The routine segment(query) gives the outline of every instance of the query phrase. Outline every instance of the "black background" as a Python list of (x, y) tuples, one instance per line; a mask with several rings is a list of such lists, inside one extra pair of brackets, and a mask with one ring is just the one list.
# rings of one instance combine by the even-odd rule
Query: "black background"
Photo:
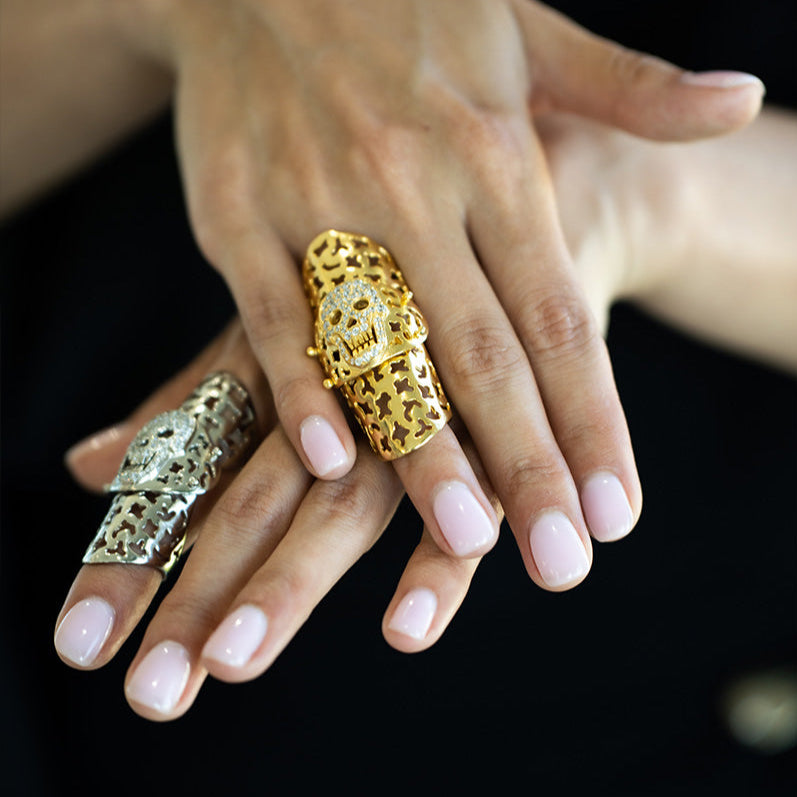
[[(63, 451), (82, 436), (118, 420), (219, 330), (234, 310), (225, 287), (196, 251), (186, 224), (168, 120), (162, 120), (82, 177), (5, 225), (1, 232), (3, 309), (2, 630), (3, 780), (15, 795), (174, 793), (264, 794), (444, 792), (489, 788), (498, 793), (646, 795), (792, 793), (794, 770), (789, 755), (762, 756), (735, 744), (721, 722), (717, 701), (737, 674), (772, 665), (795, 666), (797, 422), (795, 382), (780, 373), (696, 344), (622, 305), (613, 312), (609, 343), (645, 489), (645, 512), (635, 533), (620, 544), (597, 547), (592, 575), (572, 593), (549, 595), (528, 581), (509, 533), (481, 566), (466, 602), (441, 641), (427, 653), (409, 656), (392, 651), (380, 637), (380, 618), (421, 525), (406, 505), (381, 540), (335, 588), (269, 672), (251, 684), (231, 686), (209, 681), (187, 716), (171, 724), (149, 723), (130, 712), (121, 693), (124, 673), (141, 636), (138, 631), (110, 666), (89, 675), (62, 666), (52, 648), (52, 626), (88, 540), (105, 512), (107, 499), (85, 495), (70, 481), (60, 461)], [(771, 103), (797, 106), (794, 3), (675, 2), (558, 3), (587, 27), (690, 68), (736, 68), (764, 78)]]

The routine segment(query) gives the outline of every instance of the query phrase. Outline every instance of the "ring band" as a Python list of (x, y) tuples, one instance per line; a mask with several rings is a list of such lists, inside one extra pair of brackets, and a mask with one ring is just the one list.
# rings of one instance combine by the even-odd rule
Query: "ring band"
[(128, 448), (117, 476), (107, 489), (116, 493), (112, 505), (82, 560), (84, 564), (121, 563), (153, 566), (165, 575), (177, 561), (184, 547), (187, 526), (195, 499), (215, 486), (223, 468), (242, 456), (249, 447), (254, 419), (254, 411), (247, 391), (230, 373), (218, 372), (205, 378), (179, 409), (160, 414), (141, 429)]
[(329, 230), (315, 238), (308, 248), (303, 270), (305, 289), (315, 316), (314, 347), (308, 348), (308, 354), (317, 357), (326, 374), (324, 387), (340, 389), (376, 453), (384, 460), (396, 459), (423, 445), (451, 418), (451, 409), (424, 344), (428, 332), (426, 323), (395, 261), (387, 250), (365, 236)]

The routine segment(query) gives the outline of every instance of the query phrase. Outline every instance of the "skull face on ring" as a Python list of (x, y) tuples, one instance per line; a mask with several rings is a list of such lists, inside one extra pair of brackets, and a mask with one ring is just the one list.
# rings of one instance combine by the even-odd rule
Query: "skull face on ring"
[(387, 344), (386, 323), (389, 309), (381, 299), (375, 288), (358, 279), (337, 286), (322, 300), (320, 312), (324, 339), (328, 357), (336, 366), (341, 360), (355, 368), (362, 369), (382, 360)]
[(370, 285), (362, 279), (355, 279), (336, 286), (324, 297), (319, 308), (320, 330), (319, 348), (324, 351), (328, 365), (338, 382), (344, 382), (371, 369), (386, 359), (422, 343), (426, 335), (426, 329), (421, 317), (415, 308), (408, 305), (411, 295), (394, 290), (382, 284)]
[(120, 470), (110, 489), (125, 490), (135, 489), (137, 484), (152, 480), (160, 474), (162, 469), (184, 454), (186, 446), (196, 427), (195, 419), (184, 411), (176, 410), (158, 415), (141, 429), (129, 446)]

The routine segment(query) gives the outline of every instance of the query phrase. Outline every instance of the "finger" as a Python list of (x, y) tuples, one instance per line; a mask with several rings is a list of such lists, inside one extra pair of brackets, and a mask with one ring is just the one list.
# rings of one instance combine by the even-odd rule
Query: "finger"
[(236, 357), (234, 352), (247, 350), (240, 321), (236, 319), (229, 324), (195, 359), (150, 395), (124, 420), (113, 426), (91, 435), (68, 450), (65, 455), (65, 465), (73, 477), (85, 488), (94, 491), (101, 491), (113, 478), (128, 446), (140, 428), (158, 414), (178, 407), (205, 376), (221, 367), (220, 363), (229, 364), (237, 378), (253, 388), (250, 394), (255, 404), (256, 415), (262, 433), (273, 425), (273, 408), (268, 389), (259, 367), (252, 357)]
[[(178, 130), (189, 212), (195, 236), (206, 257), (223, 274), (235, 299), (249, 339), (271, 387), (277, 413), (288, 436), (308, 470), (319, 478), (337, 479), (351, 468), (356, 452), (354, 440), (335, 396), (323, 388), (317, 365), (306, 356), (306, 348), (312, 339), (312, 320), (297, 265), (276, 234), (265, 227), (262, 210), (266, 207), (259, 181), (262, 165), (253, 161), (256, 156), (240, 141), (240, 131), (247, 128), (247, 120), (240, 118), (241, 109), (228, 98), (228, 89), (217, 77), (200, 69), (195, 83), (183, 85), (178, 96)], [(191, 93), (212, 94), (213, 101), (199, 102)], [(190, 106), (193, 115), (189, 120), (182, 117)], [(219, 94), (209, 91), (214, 86)]]
[[(549, 589), (561, 590), (573, 586), (586, 576), (591, 563), (591, 547), (572, 476), (550, 428), (525, 352), (461, 229), (438, 219), (438, 224), (403, 235), (397, 234), (390, 247), (405, 272), (429, 323), (428, 347), (452, 402), (470, 432), (515, 535), (528, 572), (535, 582)], [(544, 563), (535, 562), (530, 540), (542, 540), (537, 546), (544, 554)], [(435, 297), (435, 302), (424, 302), (425, 297)]]
[(407, 653), (425, 650), (438, 641), (463, 601), (481, 558), (464, 559), (454, 558), (442, 551), (429, 532), (425, 528), (422, 539), (410, 558), (392, 599), (385, 613), (382, 628), (385, 639), (392, 647)]
[[(117, 564), (92, 564), (83, 566), (79, 571), (57, 619), (54, 641), (57, 652), (65, 663), (79, 668), (94, 669), (107, 663), (114, 655), (140, 619), (163, 580), (157, 569), (145, 566)], [(209, 347), (212, 357), (201, 356), (176, 377), (155, 393), (131, 415), (129, 438), (133, 437), (140, 427), (160, 412), (176, 407), (206, 374), (205, 365), (209, 371), (226, 370), (233, 372), (247, 385), (260, 384), (262, 372), (247, 346), (243, 345), (241, 327), (233, 324)], [(111, 481), (129, 441), (120, 436), (122, 447), (109, 471), (111, 457), (104, 451), (90, 452), (81, 457), (83, 471), (98, 482)], [(213, 492), (199, 497), (189, 527), (186, 547), (190, 547), (203, 518), (224, 486), (223, 480)], [(268, 417), (270, 404), (267, 391), (249, 389), (256, 412)]]
[(504, 175), (479, 184), (492, 201), (481, 201), (473, 209), (468, 225), (484, 266), (528, 355), (553, 434), (579, 490), (584, 516), (592, 536), (601, 541), (616, 540), (630, 532), (641, 510), (641, 492), (629, 434), (613, 377), (608, 353), (597, 322), (578, 283), (561, 236), (539, 145), (530, 137), (527, 168), (507, 169)]
[[(409, 560), (384, 616), (382, 628), (386, 641), (395, 648), (404, 652), (414, 652), (426, 649), (437, 642), (462, 603), (481, 558), (460, 559), (444, 552), (426, 528), (421, 540)], [(503, 510), (487, 478), (483, 464), (472, 443), (460, 428), (465, 453), (497, 519), (503, 520)]]
[(131, 706), (141, 715), (158, 720), (173, 718), (188, 708), (205, 677), (205, 671), (198, 663), (198, 654), (213, 625), (219, 621), (232, 599), (277, 547), (289, 526), (295, 510), (306, 494), (311, 478), (279, 426), (264, 442), (217, 502), (202, 525), (197, 542), (177, 582), (163, 601), (149, 625), (139, 650), (128, 671), (126, 693)]
[(500, 522), (454, 433), (449, 427), (444, 427), (427, 443), (406, 456), (394, 461), (394, 467), (416, 509), (424, 520), (431, 537), (443, 553), (450, 557), (474, 557), (483, 555), (492, 548), (498, 537)]
[(620, 128), (637, 135), (658, 140), (686, 140), (726, 133), (748, 124), (759, 112), (764, 92), (763, 83), (754, 76), (737, 72), (695, 73), (683, 70), (660, 59), (630, 50), (587, 31), (553, 10), (530, 0), (512, 0), (531, 58), (534, 105), (574, 112)]
[[(229, 507), (237, 508), (234, 528), (224, 519), (229, 517), (225, 495), (205, 527), (182, 577), (153, 618), (128, 676), (126, 694), (136, 712), (153, 719), (171, 719), (185, 712), (194, 699), (207, 672), (226, 681), (243, 681), (257, 676), (274, 660), (326, 592), (378, 537), (394, 511), (402, 491), (391, 469), (364, 451), (352, 471), (337, 482), (314, 482), (285, 533), (281, 523), (263, 522), (261, 500), (234, 501)], [(177, 675), (159, 692), (151, 688), (153, 668)], [(243, 488), (245, 496), (262, 484), (262, 476)]]

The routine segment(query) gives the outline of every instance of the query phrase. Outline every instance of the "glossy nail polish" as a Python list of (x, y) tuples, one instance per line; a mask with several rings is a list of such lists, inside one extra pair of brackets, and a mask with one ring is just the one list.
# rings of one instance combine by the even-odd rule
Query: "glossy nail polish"
[(535, 562), (545, 583), (551, 587), (560, 587), (579, 580), (588, 572), (590, 564), (588, 556), (580, 537), (571, 522), (561, 511), (549, 511), (539, 517), (530, 532), (530, 547)]
[(681, 82), (690, 85), (709, 88), (731, 89), (743, 86), (757, 85), (763, 89), (763, 83), (759, 78), (751, 74), (733, 71), (711, 71), (707, 72), (684, 72), (681, 76)]
[(62, 657), (79, 666), (88, 667), (94, 662), (108, 637), (112, 629), (115, 617), (114, 609), (103, 598), (91, 597), (79, 602), (69, 610), (57, 628), (54, 639), (56, 649)]
[(581, 492), (581, 500), (585, 518), (590, 532), (595, 539), (604, 542), (614, 541), (621, 538), (629, 533), (633, 524), (633, 513), (621, 481), (611, 472), (599, 472), (591, 476), (585, 483)]
[(302, 447), (315, 472), (319, 476), (324, 477), (349, 463), (349, 457), (343, 445), (331, 425), (322, 416), (310, 416), (302, 422), (300, 429), (300, 437)]
[(417, 640), (425, 638), (433, 621), (437, 606), (437, 598), (434, 592), (426, 588), (416, 588), (407, 593), (396, 608), (388, 625), (389, 628)]
[(165, 641), (157, 645), (143, 658), (130, 678), (125, 689), (128, 698), (133, 701), (162, 713), (168, 713), (176, 706), (186, 686), (190, 672), (190, 660), (186, 649), (178, 643), (171, 641)]
[(232, 667), (240, 667), (246, 664), (265, 638), (268, 626), (266, 615), (258, 607), (251, 605), (243, 605), (237, 609), (221, 623), (208, 640), (202, 652), (202, 656)]
[(433, 500), (433, 512), (441, 532), (456, 555), (467, 556), (491, 543), (497, 534), (497, 530), (482, 506), (467, 486), (460, 482), (452, 481), (439, 486)]

